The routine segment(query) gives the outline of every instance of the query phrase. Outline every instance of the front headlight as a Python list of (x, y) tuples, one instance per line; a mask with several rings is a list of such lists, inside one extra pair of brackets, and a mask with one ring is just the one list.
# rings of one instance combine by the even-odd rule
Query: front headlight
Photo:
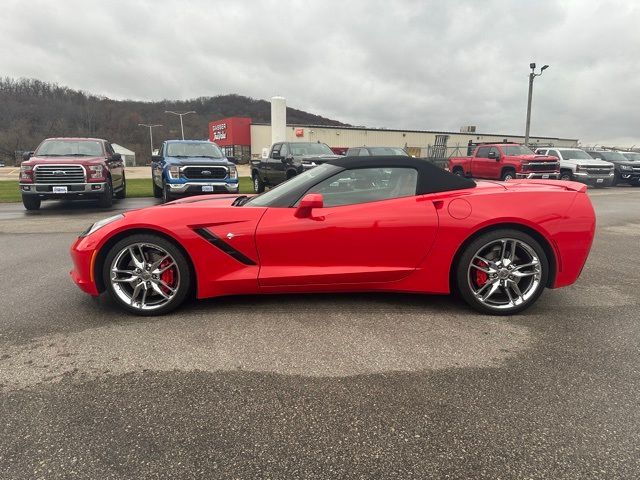
[(80, 235), (80, 237), (85, 237), (93, 233), (103, 227), (120, 219), (124, 218), (124, 214), (119, 214), (101, 220), (96, 222)]
[(627, 165), (620, 165), (620, 169), (623, 170), (632, 170), (632, 167)]
[(169, 176), (173, 179), (178, 179), (180, 176), (180, 170), (179, 166), (170, 166), (169, 169)]
[(237, 179), (238, 177), (238, 175), (237, 170), (235, 166), (230, 166), (229, 169), (229, 178), (232, 179)]

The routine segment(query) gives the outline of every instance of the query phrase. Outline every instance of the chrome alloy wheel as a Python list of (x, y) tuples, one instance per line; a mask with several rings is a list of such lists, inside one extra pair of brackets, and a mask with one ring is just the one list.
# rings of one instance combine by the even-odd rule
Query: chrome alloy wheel
[(542, 268), (540, 259), (533, 248), (521, 240), (510, 238), (501, 238), (487, 243), (475, 253), (468, 267), (467, 276), (468, 283), (474, 297), (481, 303), (490, 309), (505, 310), (520, 306), (533, 296), (543, 287), (541, 283), (542, 275)]
[(158, 309), (169, 303), (175, 296), (180, 285), (180, 273), (175, 259), (164, 249), (156, 245), (148, 243), (134, 243), (121, 250), (114, 258), (110, 266), (110, 280), (114, 293), (125, 303), (136, 309), (150, 311)]

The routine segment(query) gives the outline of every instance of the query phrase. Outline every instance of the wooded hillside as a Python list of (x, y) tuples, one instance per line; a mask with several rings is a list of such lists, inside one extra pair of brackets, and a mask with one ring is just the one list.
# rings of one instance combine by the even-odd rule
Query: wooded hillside
[[(234, 94), (199, 98), (183, 101), (169, 101), (147, 102), (127, 100), (114, 100), (34, 79), (0, 79), (0, 157), (6, 162), (12, 162), (15, 151), (33, 150), (43, 138), (54, 136), (87, 136), (105, 138), (135, 151), (139, 159), (146, 161), (149, 156), (149, 146), (148, 129), (138, 126), (139, 123), (164, 124), (161, 128), (154, 129), (154, 145), (167, 138), (180, 138), (179, 118), (165, 114), (165, 110), (198, 112), (184, 117), (185, 138), (208, 138), (208, 123), (213, 120), (233, 116), (250, 116), (254, 122), (270, 122), (270, 102)], [(287, 108), (287, 123), (322, 125), (345, 125), (339, 122), (299, 110)]]

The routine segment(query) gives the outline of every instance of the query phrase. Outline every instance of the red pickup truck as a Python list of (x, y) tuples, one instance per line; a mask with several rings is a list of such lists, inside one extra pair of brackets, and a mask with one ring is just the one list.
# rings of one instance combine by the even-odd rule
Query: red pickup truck
[(39, 210), (42, 200), (53, 199), (76, 199), (91, 198), (98, 199), (98, 204), (103, 207), (110, 207), (114, 198), (126, 198), (126, 182), (124, 172), (124, 162), (121, 157), (106, 140), (90, 138), (51, 138), (43, 141), (34, 152), (25, 152), (20, 170), (19, 185), (24, 206), (28, 210)]
[(545, 155), (537, 155), (524, 145), (504, 143), (492, 143), (490, 144), (481, 144), (477, 146), (472, 156), (460, 157), (450, 157), (449, 162), (449, 168), (452, 173), (462, 176), (489, 179), (498, 179), (506, 181), (518, 178), (558, 179), (560, 175), (560, 168), (558, 159), (554, 157)]

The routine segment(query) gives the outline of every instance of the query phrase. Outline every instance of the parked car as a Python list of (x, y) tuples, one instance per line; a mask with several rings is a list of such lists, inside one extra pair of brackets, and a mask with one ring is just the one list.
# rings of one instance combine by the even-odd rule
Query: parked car
[(449, 168), (452, 173), (461, 176), (489, 179), (499, 179), (505, 181), (520, 178), (558, 179), (560, 175), (558, 158), (544, 155), (537, 155), (525, 145), (506, 143), (488, 143), (478, 145), (475, 149), (472, 156), (458, 157), (450, 157), (449, 162)]
[(114, 150), (110, 142), (103, 139), (91, 138), (50, 138), (43, 141), (34, 152), (28, 152), (24, 154), (19, 176), (19, 186), (24, 206), (27, 210), (39, 210), (42, 200), (57, 199), (78, 199), (97, 198), (101, 207), (111, 207), (114, 198), (126, 198), (126, 183), (123, 158)]
[(184, 199), (165, 205), (130, 211), (95, 223), (72, 246), (73, 267), (72, 278), (82, 290), (94, 296), (107, 292), (122, 309), (138, 315), (158, 315), (178, 307), (194, 289), (197, 298), (242, 294), (311, 292), (386, 291), (445, 294), (456, 290), (470, 306), (484, 313), (506, 315), (520, 312), (534, 303), (546, 288), (558, 288), (574, 283), (582, 271), (595, 233), (595, 216), (585, 185), (574, 182), (549, 181), (505, 183), (479, 182), (456, 176), (420, 159), (405, 157), (342, 157), (306, 171), (260, 196), (211, 197), (195, 202)]
[(165, 203), (173, 200), (180, 196), (217, 193), (237, 193), (239, 189), (239, 182), (236, 166), (226, 158), (216, 144), (207, 140), (169, 140), (162, 143), (157, 155), (152, 156), (152, 175), (153, 195), (157, 198), (162, 198)]
[(363, 146), (361, 147), (355, 147), (349, 148), (346, 152), (346, 156), (403, 156), (407, 157), (410, 156), (403, 148), (397, 147), (369, 147)]
[(279, 142), (272, 146), (267, 158), (252, 161), (251, 173), (255, 193), (262, 193), (266, 187), (273, 187), (309, 169), (333, 159), (341, 158), (341, 156), (334, 153), (329, 146), (323, 143), (305, 142)]
[(595, 159), (582, 149), (576, 148), (554, 147), (538, 148), (535, 153), (555, 157), (559, 159), (560, 163), (560, 179), (568, 181), (574, 180), (591, 186), (606, 187), (613, 185), (614, 175), (614, 166), (612, 163), (597, 159)]
[(588, 150), (587, 153), (594, 158), (603, 160), (614, 164), (614, 176), (613, 185), (616, 185), (620, 183), (626, 183), (635, 186), (640, 186), (640, 162), (627, 158), (622, 154), (620, 152), (608, 150)]

